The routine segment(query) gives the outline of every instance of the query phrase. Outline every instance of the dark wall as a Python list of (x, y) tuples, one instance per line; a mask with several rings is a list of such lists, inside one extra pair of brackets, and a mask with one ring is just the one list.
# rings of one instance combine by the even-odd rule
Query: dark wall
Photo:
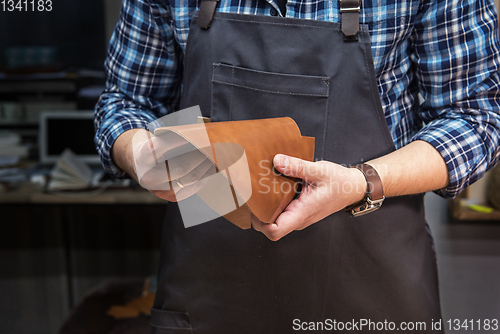
[(55, 65), (86, 67), (102, 69), (106, 51), (106, 37), (104, 7), (103, 0), (52, 0), (52, 11), (38, 11), (36, 4), (33, 12), (28, 0), (28, 11), (16, 9), (12, 12), (0, 10), (0, 65), (6, 66), (7, 61), (6, 54), (11, 47), (22, 47), (43, 46), (55, 48)]

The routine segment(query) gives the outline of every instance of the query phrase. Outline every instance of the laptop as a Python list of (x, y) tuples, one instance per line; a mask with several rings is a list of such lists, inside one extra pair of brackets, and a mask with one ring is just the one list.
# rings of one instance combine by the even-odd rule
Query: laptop
[(96, 166), (100, 165), (100, 159), (94, 145), (94, 138), (93, 111), (45, 111), (40, 114), (39, 133), (39, 158), (42, 165), (54, 165), (64, 150), (68, 148), (82, 160), (92, 166)]

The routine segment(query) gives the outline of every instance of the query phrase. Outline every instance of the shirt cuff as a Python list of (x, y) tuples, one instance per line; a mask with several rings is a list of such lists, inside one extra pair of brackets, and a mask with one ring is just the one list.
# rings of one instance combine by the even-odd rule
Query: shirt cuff
[(130, 110), (124, 109), (103, 121), (95, 135), (95, 141), (97, 149), (101, 159), (102, 165), (105, 171), (113, 178), (121, 179), (130, 177), (126, 173), (115, 164), (111, 156), (110, 151), (117, 138), (126, 131), (133, 129), (142, 128), (146, 129), (147, 124), (148, 124), (156, 119), (152, 116), (140, 110)]
[(442, 156), (446, 164), (449, 174), (449, 183), (447, 187), (434, 191), (439, 195), (445, 198), (454, 198), (470, 185), (481, 177), (486, 172), (488, 164), (486, 158), (486, 153), (483, 140), (477, 132), (469, 123), (462, 119), (439, 119), (433, 121), (419, 131), (410, 141), (422, 140), (427, 142), (433, 146)]

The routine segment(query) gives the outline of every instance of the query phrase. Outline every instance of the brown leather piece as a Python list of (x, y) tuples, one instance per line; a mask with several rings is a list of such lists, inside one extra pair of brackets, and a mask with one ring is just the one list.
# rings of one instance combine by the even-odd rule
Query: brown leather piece
[[(170, 132), (174, 132), (185, 139), (212, 161), (219, 171), (229, 183), (234, 194), (234, 204), (237, 209), (230, 212), (225, 211), (227, 207), (216, 196), (224, 190), (216, 187), (225, 187), (220, 183), (208, 182), (197, 194), (200, 198), (216, 212), (244, 230), (251, 227), (251, 214), (261, 221), (267, 223), (273, 223), (279, 215), (292, 200), (296, 193), (298, 179), (285, 176), (273, 170), (273, 157), (279, 153), (299, 158), (313, 162), (314, 154), (315, 138), (302, 136), (298, 127), (294, 120), (288, 117), (239, 121), (217, 122), (201, 124), (193, 124), (159, 128), (155, 130), (155, 136)], [(251, 182), (243, 182), (248, 169)]]
[(210, 27), (218, 0), (202, 0), (200, 6), (199, 14), (198, 19), (198, 25), (203, 29), (207, 29)]

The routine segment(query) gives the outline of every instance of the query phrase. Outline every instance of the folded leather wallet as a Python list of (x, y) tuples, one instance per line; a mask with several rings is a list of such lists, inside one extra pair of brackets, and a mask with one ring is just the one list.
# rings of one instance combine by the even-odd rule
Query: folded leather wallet
[(277, 172), (273, 166), (273, 157), (279, 153), (313, 162), (315, 138), (303, 136), (294, 120), (288, 117), (263, 119), (192, 124), (157, 128), (154, 132), (155, 136), (176, 134), (186, 140), (186, 145), (182, 145), (164, 155), (168, 166), (168, 160), (190, 150), (182, 146), (191, 146), (203, 153), (215, 167), (215, 173), (209, 173), (203, 187), (195, 193), (211, 208), (221, 216), (243, 229), (251, 228), (251, 214), (264, 223), (273, 223), (279, 215), (293, 199), (296, 193), (299, 179), (288, 177)]

